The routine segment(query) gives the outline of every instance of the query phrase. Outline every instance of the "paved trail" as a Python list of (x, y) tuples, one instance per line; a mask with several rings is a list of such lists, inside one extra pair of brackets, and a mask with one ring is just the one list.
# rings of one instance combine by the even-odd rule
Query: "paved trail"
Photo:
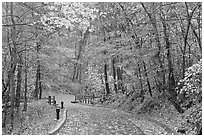
[(73, 104), (70, 102), (74, 100), (74, 96), (72, 95), (60, 93), (56, 93), (52, 92), (45, 95), (45, 96), (52, 95), (50, 96), (55, 96), (57, 104), (60, 104), (61, 101), (64, 101), (64, 106), (68, 109), (66, 122), (63, 127), (59, 130), (58, 134), (61, 135), (143, 135), (144, 133), (137, 125), (136, 126), (138, 117), (134, 117), (133, 115), (124, 113), (121, 111), (109, 108), (95, 107), (78, 104)]
[(61, 101), (64, 101), (64, 106), (68, 109), (66, 122), (62, 128), (57, 134), (64, 135), (101, 135), (99, 134), (106, 135), (118, 135), (116, 134), (125, 135), (139, 135), (144, 134), (139, 127), (136, 126), (128, 117), (128, 116), (116, 110), (115, 110), (108, 108), (94, 107), (83, 105), (70, 103), (74, 100), (74, 95), (65, 94), (61, 94), (52, 92), (44, 95), (45, 96), (52, 95), (50, 96), (55, 96), (57, 104), (60, 104)]
[(106, 135), (118, 135), (116, 134), (125, 135), (135, 135), (144, 134), (138, 127), (123, 114), (118, 112), (115, 110), (97, 107), (92, 107), (81, 105), (76, 104), (74, 105), (69, 107), (68, 110), (68, 116), (65, 124), (58, 134), (63, 135), (63, 134), (80, 135), (101, 135), (99, 134)]

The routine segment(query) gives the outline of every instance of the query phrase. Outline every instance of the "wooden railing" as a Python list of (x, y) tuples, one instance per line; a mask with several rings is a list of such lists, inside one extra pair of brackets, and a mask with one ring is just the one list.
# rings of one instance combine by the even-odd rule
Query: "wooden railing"
[(82, 95), (80, 96), (75, 96), (75, 102), (77, 102), (77, 101), (81, 103), (89, 104), (93, 104), (95, 100), (95, 99), (100, 98), (101, 100), (102, 96), (88, 95)]

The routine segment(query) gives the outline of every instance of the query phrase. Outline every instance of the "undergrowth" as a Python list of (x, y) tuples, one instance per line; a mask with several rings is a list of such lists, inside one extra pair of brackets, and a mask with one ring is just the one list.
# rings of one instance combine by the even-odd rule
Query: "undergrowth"
[[(9, 129), (9, 125), (7, 125), (7, 130), (3, 129), (3, 130), (2, 134), (4, 135), (8, 134), (19, 135), (43, 135), (48, 133), (48, 131), (49, 131), (54, 128), (54, 127), (57, 122), (55, 119), (56, 119), (56, 107), (48, 104), (44, 98), (43, 100), (33, 101), (35, 102), (28, 103), (28, 108), (26, 112), (20, 111), (19, 114), (15, 114), (14, 121), (14, 129), (11, 133), (8, 129)], [(21, 105), (20, 110), (22, 110), (22, 106)], [(59, 114), (62, 115), (62, 112)]]
[[(142, 102), (141, 103), (141, 99), (135, 95), (128, 97), (127, 97), (123, 95), (112, 95), (111, 97), (107, 98), (107, 99), (103, 104), (107, 107), (122, 109), (122, 110), (135, 113), (135, 114), (139, 114), (150, 117), (151, 118), (157, 120), (157, 121), (166, 125), (170, 128), (175, 132), (177, 132), (178, 129), (182, 129), (185, 130), (185, 134), (193, 135), (196, 134), (194, 130), (193, 132), (190, 127), (191, 126), (186, 126), (187, 124), (187, 122), (185, 118), (185, 115), (187, 115), (188, 111), (182, 114), (178, 113), (178, 112), (170, 102), (168, 99), (163, 98), (160, 96), (155, 97), (151, 98), (146, 97), (146, 99)], [(180, 134), (182, 133), (177, 133)]]

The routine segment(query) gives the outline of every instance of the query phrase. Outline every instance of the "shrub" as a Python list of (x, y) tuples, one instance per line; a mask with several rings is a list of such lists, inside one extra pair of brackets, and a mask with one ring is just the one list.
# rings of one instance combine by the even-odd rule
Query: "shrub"
[(186, 110), (183, 118), (185, 119), (184, 126), (188, 128), (189, 131), (192, 131), (197, 134), (202, 126), (202, 61), (201, 59), (198, 63), (188, 68), (185, 74), (185, 78), (181, 80), (180, 81), (178, 85), (182, 85), (181, 89), (179, 91), (177, 87), (178, 95), (179, 99), (181, 102), (182, 107)]

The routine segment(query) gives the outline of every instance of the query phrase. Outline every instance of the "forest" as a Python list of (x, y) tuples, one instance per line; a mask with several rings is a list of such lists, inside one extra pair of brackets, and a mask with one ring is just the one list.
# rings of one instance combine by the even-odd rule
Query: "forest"
[(202, 2), (2, 2), (2, 94), (2, 128), (6, 128), (11, 134), (14, 128), (15, 118), (23, 111), (27, 111), (29, 102), (36, 101), (42, 99), (45, 92), (53, 91), (57, 93), (65, 93), (77, 96), (90, 95), (101, 96), (99, 103), (106, 107), (120, 108), (124, 110), (149, 116), (156, 119), (172, 128), (176, 127), (187, 134), (202, 134)]

